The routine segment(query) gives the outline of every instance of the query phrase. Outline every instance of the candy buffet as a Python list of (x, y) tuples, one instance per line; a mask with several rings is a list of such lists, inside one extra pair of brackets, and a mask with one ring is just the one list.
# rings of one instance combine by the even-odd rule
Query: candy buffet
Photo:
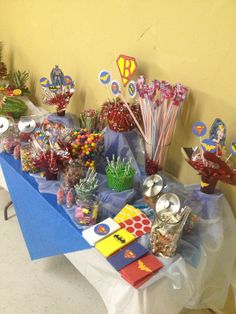
[[(42, 77), (39, 82), (42, 90), (42, 103), (55, 108), (54, 114), (41, 109), (35, 114), (28, 112), (24, 97), (30, 92), (27, 86), (28, 73), (19, 71), (9, 74), (4, 64), (0, 62), (0, 142), (1, 156), (0, 161), (8, 188), (11, 195), (26, 243), (32, 259), (61, 254), (65, 254), (77, 265), (75, 250), (82, 259), (87, 249), (97, 262), (91, 266), (90, 280), (98, 290), (96, 282), (96, 266), (100, 265), (105, 281), (112, 283), (112, 278), (119, 279), (120, 290), (127, 291), (122, 300), (130, 294), (135, 309), (136, 294), (158, 284), (158, 280), (163, 277), (169, 278), (171, 295), (182, 306), (201, 308), (213, 303), (221, 307), (226, 297), (229, 280), (215, 294), (205, 297), (203, 287), (208, 284), (212, 269), (220, 271), (222, 276), (230, 277), (235, 256), (233, 248), (236, 239), (234, 234), (235, 222), (226, 198), (217, 188), (217, 182), (221, 181), (236, 186), (236, 169), (233, 164), (236, 153), (236, 140), (228, 143), (226, 123), (217, 117), (213, 117), (213, 124), (207, 127), (203, 121), (197, 121), (190, 130), (199, 140), (199, 146), (181, 148), (182, 156), (197, 173), (196, 185), (186, 186), (165, 171), (165, 164), (178, 118), (187, 102), (191, 88), (178, 83), (173, 84), (159, 79), (151, 80), (138, 72), (138, 64), (134, 57), (120, 55), (116, 61), (121, 79), (113, 78), (109, 70), (101, 70), (98, 74), (98, 82), (108, 95), (100, 109), (86, 109), (78, 114), (77, 118), (66, 112), (77, 86), (71, 76), (65, 74), (57, 64), (51, 69), (50, 78)], [(103, 299), (108, 300), (110, 296), (105, 283)], [(217, 264), (217, 259), (226, 260), (224, 266)], [(85, 265), (80, 268), (87, 273)]]

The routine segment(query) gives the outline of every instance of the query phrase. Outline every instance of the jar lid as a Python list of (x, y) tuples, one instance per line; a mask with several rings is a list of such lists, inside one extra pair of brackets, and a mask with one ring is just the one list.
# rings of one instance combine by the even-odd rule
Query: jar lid
[(156, 207), (156, 212), (159, 218), (164, 221), (169, 220), (178, 213), (179, 213), (181, 207), (181, 203), (179, 198), (176, 194), (172, 193), (165, 193), (157, 200)]
[(152, 175), (146, 178), (143, 183), (144, 195), (148, 197), (154, 197), (156, 196), (162, 191), (164, 184), (162, 177), (160, 175), (154, 174), (156, 175)]

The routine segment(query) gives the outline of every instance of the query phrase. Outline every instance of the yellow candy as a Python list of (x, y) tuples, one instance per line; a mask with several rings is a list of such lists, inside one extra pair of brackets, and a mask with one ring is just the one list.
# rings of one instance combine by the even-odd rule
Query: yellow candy
[(86, 216), (89, 212), (89, 210), (85, 208), (82, 208), (83, 215), (84, 213)]
[(4, 91), (5, 89), (5, 87), (1, 86), (0, 87), (0, 91)]
[(13, 95), (16, 96), (20, 96), (22, 93), (23, 92), (19, 89), (14, 89), (13, 91)]

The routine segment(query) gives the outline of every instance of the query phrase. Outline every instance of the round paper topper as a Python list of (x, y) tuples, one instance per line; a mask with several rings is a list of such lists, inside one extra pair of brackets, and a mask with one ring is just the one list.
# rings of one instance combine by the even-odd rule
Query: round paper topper
[(104, 85), (108, 85), (109, 84), (111, 80), (111, 76), (109, 72), (107, 70), (104, 70), (100, 71), (98, 76), (99, 80), (100, 83)]
[(200, 137), (200, 136), (204, 136), (205, 135), (207, 131), (207, 127), (206, 126), (203, 122), (199, 121), (195, 123), (194, 124), (192, 128), (192, 130), (193, 134)]
[(230, 151), (232, 155), (236, 156), (236, 140), (233, 140), (231, 143), (230, 147)]
[(42, 87), (49, 87), (50, 85), (50, 83), (48, 79), (44, 77), (43, 76), (40, 80), (40, 83)]
[(133, 81), (131, 81), (128, 85), (128, 92), (131, 98), (134, 98), (136, 95), (137, 90), (136, 87), (136, 83)]
[(213, 153), (217, 152), (216, 151), (216, 142), (215, 142), (210, 139), (204, 139), (201, 144), (201, 146), (203, 150), (203, 151), (207, 151)]
[(110, 232), (110, 228), (107, 224), (103, 223), (102, 223), (98, 225), (94, 228), (94, 232), (99, 235), (106, 235)]
[(10, 121), (5, 117), (0, 117), (0, 134), (1, 134), (5, 133), (8, 129), (10, 125)]
[(28, 118), (28, 119), (20, 121), (19, 120), (18, 126), (18, 130), (19, 128), (20, 132), (25, 133), (29, 133), (33, 132), (36, 126), (36, 123), (34, 119), (30, 118)]
[(64, 76), (65, 83), (66, 85), (70, 85), (73, 84), (73, 81), (71, 77), (67, 75), (68, 76)]
[(111, 82), (111, 89), (112, 93), (116, 96), (119, 95), (120, 91), (120, 83), (119, 85), (118, 81), (114, 80)]

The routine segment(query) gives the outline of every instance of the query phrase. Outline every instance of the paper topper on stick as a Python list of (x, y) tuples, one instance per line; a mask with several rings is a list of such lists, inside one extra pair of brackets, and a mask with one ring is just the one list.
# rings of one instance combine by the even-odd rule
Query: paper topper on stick
[(222, 146), (226, 145), (225, 144), (226, 136), (226, 126), (224, 122), (221, 119), (217, 118), (213, 123), (210, 130), (210, 139), (219, 144)]
[(120, 92), (120, 86), (118, 82), (119, 81), (113, 80), (111, 83), (111, 89), (112, 93), (116, 96), (118, 96)]
[(137, 90), (136, 87), (136, 83), (134, 81), (130, 81), (132, 82), (129, 82), (128, 88), (128, 92), (131, 98), (134, 98), (136, 95)]
[(230, 151), (233, 156), (236, 156), (236, 140), (234, 140), (233, 142), (232, 140), (230, 147)]
[(100, 83), (104, 85), (108, 85), (109, 84), (111, 80), (111, 76), (109, 72), (107, 70), (104, 70), (100, 71), (98, 76), (99, 80)]
[(216, 143), (210, 139), (204, 139), (202, 142), (201, 146), (204, 152), (206, 151), (208, 152), (215, 153), (216, 151)]
[(117, 59), (116, 62), (119, 69), (119, 70), (124, 87), (126, 87), (126, 86), (131, 79), (137, 69), (137, 63), (135, 58), (133, 57), (128, 56), (124, 55), (120, 55)]
[(195, 123), (194, 124), (192, 128), (192, 130), (193, 134), (200, 137), (205, 135), (207, 131), (207, 127), (206, 126), (203, 122), (199, 121)]

